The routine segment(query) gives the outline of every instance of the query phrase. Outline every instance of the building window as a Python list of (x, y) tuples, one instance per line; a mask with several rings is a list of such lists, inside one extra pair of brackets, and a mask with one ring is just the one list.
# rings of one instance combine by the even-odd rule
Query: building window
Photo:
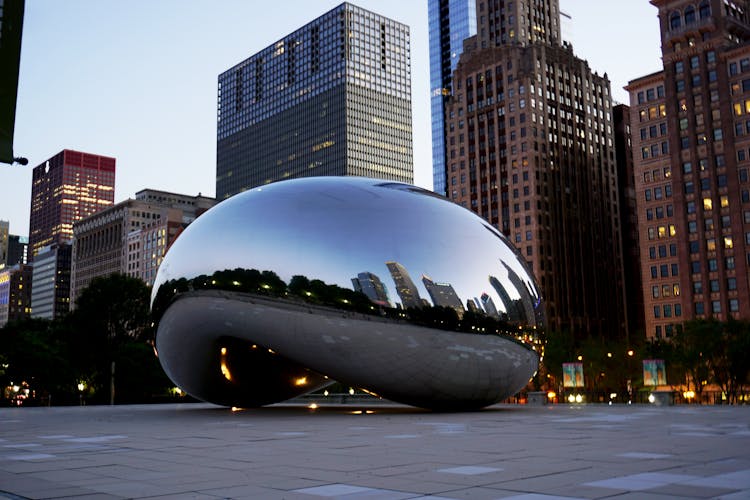
[(705, 0), (700, 3), (699, 8), (699, 18), (701, 19), (705, 19), (710, 17), (711, 15), (711, 11), (710, 4), (708, 0)]
[(712, 312), (715, 313), (721, 313), (721, 305), (720, 301), (716, 300), (714, 301), (712, 301)]
[(727, 289), (730, 290), (736, 290), (736, 278), (732, 277), (727, 279)]
[(674, 30), (677, 29), (681, 27), (681, 17), (679, 12), (675, 10), (670, 16), (670, 29)]
[(694, 305), (695, 307), (695, 311), (697, 315), (701, 315), (705, 314), (705, 312), (704, 303), (700, 302), (696, 302)]
[(738, 299), (730, 299), (729, 302), (729, 310), (732, 312), (738, 312), (739, 310), (739, 303)]

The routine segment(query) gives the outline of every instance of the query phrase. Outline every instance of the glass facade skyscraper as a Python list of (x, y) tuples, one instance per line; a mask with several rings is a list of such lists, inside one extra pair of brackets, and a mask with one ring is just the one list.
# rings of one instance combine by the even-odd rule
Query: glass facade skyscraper
[(433, 191), (446, 196), (445, 148), (445, 101), (451, 92), (451, 79), (463, 47), (463, 40), (476, 34), (476, 0), (429, 0), (428, 5), (429, 25), (430, 77), (431, 99), (432, 141)]
[(217, 169), (216, 194), (219, 200), (253, 187), (288, 178), (327, 175), (352, 175), (413, 182), (411, 102), (410, 47), (408, 26), (349, 4), (344, 3), (221, 74), (218, 81)]

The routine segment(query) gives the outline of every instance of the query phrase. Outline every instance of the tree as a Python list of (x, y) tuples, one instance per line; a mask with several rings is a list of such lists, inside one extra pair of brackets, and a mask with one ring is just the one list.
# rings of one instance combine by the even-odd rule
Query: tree
[(674, 349), (675, 362), (681, 365), (686, 375), (686, 385), (689, 390), (692, 381), (698, 402), (702, 400), (702, 393), (705, 386), (712, 381), (712, 357), (719, 347), (722, 335), (722, 323), (714, 319), (698, 319), (688, 321), (683, 324), (682, 328), (678, 328), (672, 340)]
[(738, 403), (738, 396), (750, 373), (750, 332), (750, 323), (743, 321), (730, 320), (721, 324), (721, 333), (719, 341), (715, 343), (714, 350), (709, 358), (709, 362), (716, 382), (727, 396), (728, 402), (732, 404)]
[(113, 274), (108, 276), (95, 278), (81, 294), (77, 301), (74, 315), (77, 337), (77, 356), (82, 365), (92, 367), (93, 371), (91, 378), (100, 391), (109, 385), (110, 404), (114, 404), (115, 364), (124, 352), (124, 346), (134, 343), (146, 343), (152, 341), (152, 334), (150, 310), (150, 288), (138, 279), (119, 274)]
[(31, 391), (29, 398), (40, 400), (55, 396), (55, 400), (63, 403), (75, 401), (75, 371), (70, 363), (69, 348), (65, 340), (69, 332), (65, 323), (38, 319), (26, 319), (9, 323), (0, 330), (0, 358), (2, 362), (2, 373), (0, 377), (4, 388), (12, 382), (17, 385), (23, 383), (28, 384)]

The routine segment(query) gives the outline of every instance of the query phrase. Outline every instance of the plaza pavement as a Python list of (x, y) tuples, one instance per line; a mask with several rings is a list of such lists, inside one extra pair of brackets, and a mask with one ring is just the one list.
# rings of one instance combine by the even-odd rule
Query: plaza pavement
[(86, 499), (153, 498), (366, 499), (451, 498), (550, 500), (564, 498), (664, 499), (676, 498), (750, 499), (750, 407), (706, 406), (586, 405), (525, 406), (499, 405), (472, 413), (432, 413), (397, 405), (351, 406), (331, 405), (312, 410), (303, 406), (284, 405), (237, 411), (206, 404), (26, 408), (0, 409), (0, 498), (82, 498)]

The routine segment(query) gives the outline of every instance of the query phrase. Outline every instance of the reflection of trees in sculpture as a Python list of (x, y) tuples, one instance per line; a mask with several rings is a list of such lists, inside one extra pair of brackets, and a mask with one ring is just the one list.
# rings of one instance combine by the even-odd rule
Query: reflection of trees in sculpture
[(275, 272), (237, 268), (239, 269), (218, 271), (210, 276), (204, 274), (191, 279), (170, 280), (160, 285), (153, 304), (153, 316), (158, 320), (175, 297), (183, 293), (196, 292), (203, 290), (217, 290), (229, 292), (237, 292), (282, 299), (291, 303), (307, 303), (362, 314), (377, 316), (381, 319), (400, 322), (404, 321), (417, 325), (444, 330), (481, 334), (496, 334), (515, 338), (531, 336), (529, 328), (520, 329), (518, 324), (510, 324), (501, 317), (488, 315), (479, 308), (471, 308), (460, 317), (455, 307), (437, 305), (432, 306), (420, 300), (416, 305), (405, 309), (381, 305), (371, 300), (365, 293), (327, 284), (321, 280), (299, 275), (293, 276), (287, 285)]

